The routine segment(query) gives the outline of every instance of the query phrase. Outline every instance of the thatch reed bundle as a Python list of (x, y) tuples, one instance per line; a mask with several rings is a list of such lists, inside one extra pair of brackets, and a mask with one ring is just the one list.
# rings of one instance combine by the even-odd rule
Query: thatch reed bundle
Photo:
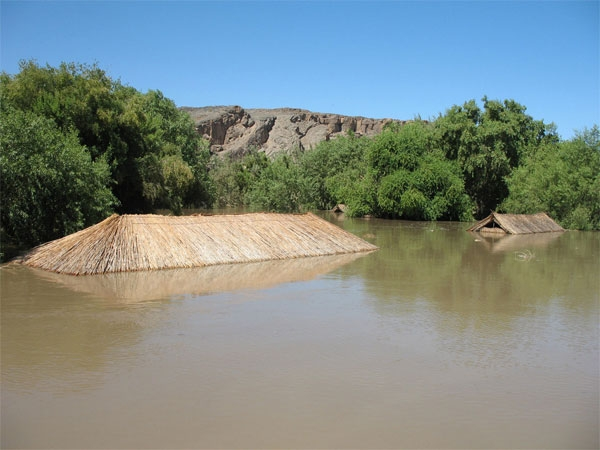
[(494, 233), (522, 234), (555, 232), (561, 232), (565, 230), (553, 220), (544, 212), (530, 215), (522, 214), (500, 214), (493, 211), (489, 216), (470, 227), (467, 231)]
[(26, 265), (56, 272), (77, 275), (193, 267), (340, 254), (375, 250), (375, 246), (311, 213), (299, 215), (287, 214), (255, 213), (256, 214), (202, 216), (114, 215), (95, 225), (60, 239), (38, 246), (22, 259)]

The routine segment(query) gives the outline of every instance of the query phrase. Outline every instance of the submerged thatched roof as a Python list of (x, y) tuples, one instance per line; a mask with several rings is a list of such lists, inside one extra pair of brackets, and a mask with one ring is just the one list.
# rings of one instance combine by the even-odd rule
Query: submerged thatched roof
[(174, 268), (199, 267), (213, 265), (349, 253), (375, 250), (375, 246), (311, 213), (300, 215), (286, 214), (256, 213), (238, 215), (184, 216), (136, 215), (114, 215), (95, 225), (65, 237), (37, 247), (24, 257), (22, 262), (27, 265), (56, 272), (78, 275)]
[(565, 230), (553, 220), (545, 213), (539, 213), (530, 215), (522, 214), (500, 214), (493, 211), (489, 216), (483, 219), (468, 229), (467, 231), (484, 232), (498, 232), (512, 234), (523, 234), (553, 232), (561, 232)]

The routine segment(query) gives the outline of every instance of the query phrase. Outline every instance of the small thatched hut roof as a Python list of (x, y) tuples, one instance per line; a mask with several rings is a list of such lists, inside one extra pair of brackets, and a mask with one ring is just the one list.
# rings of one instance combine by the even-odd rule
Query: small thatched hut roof
[(539, 213), (530, 215), (522, 214), (500, 214), (493, 211), (489, 216), (483, 219), (468, 229), (467, 231), (496, 233), (519, 234), (554, 232), (561, 232), (565, 230), (553, 220), (545, 213)]
[(347, 206), (344, 204), (338, 204), (334, 206), (331, 211), (335, 213), (345, 213), (347, 210)]
[(65, 237), (37, 246), (23, 258), (22, 264), (56, 272), (77, 275), (175, 268), (199, 267), (212, 265), (249, 262), (371, 251), (377, 247), (313, 214), (284, 214), (257, 213), (239, 215), (179, 216), (141, 215), (114, 215), (95, 225)]

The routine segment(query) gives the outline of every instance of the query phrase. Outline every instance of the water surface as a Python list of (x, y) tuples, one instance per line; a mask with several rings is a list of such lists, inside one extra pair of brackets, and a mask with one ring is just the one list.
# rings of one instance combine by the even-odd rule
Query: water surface
[(381, 247), (371, 254), (195, 270), (94, 277), (65, 277), (15, 265), (2, 266), (1, 275), (2, 448), (558, 448), (599, 448), (599, 234), (577, 232), (531, 236), (510, 236), (493, 240), (465, 232), (465, 224), (359, 220), (328, 219)]

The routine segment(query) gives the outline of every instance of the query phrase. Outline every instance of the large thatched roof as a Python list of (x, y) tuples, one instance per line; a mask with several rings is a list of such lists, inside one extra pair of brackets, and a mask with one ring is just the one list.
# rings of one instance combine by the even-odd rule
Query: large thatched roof
[(284, 214), (257, 213), (237, 215), (214, 215), (206, 216), (114, 215), (95, 225), (60, 239), (38, 246), (26, 255), (22, 262), (27, 265), (56, 272), (77, 275), (174, 268), (199, 267), (203, 266), (350, 253), (374, 250), (375, 246), (313, 214)]
[(513, 234), (523, 234), (553, 232), (561, 232), (565, 230), (553, 220), (545, 213), (539, 213), (530, 215), (522, 214), (500, 214), (493, 211), (489, 216), (483, 219), (468, 229), (467, 231), (484, 232), (495, 232)]

